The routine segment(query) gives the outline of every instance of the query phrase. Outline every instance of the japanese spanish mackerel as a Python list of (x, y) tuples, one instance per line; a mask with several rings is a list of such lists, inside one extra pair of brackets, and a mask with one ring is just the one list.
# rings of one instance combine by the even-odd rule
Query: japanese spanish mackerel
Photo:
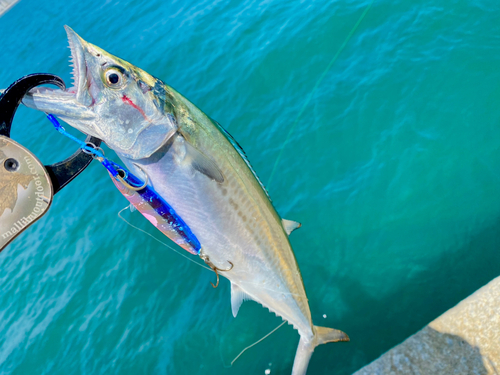
[(305, 374), (314, 348), (323, 343), (350, 340), (342, 331), (313, 325), (310, 311), (302, 279), (287, 235), (300, 224), (280, 218), (241, 149), (234, 139), (216, 123), (171, 87), (140, 69), (83, 40), (70, 28), (66, 27), (72, 54), (74, 86), (64, 91), (45, 88), (37, 89), (24, 99), (26, 106), (54, 114), (78, 130), (101, 139), (116, 152), (129, 169), (137, 176), (147, 175), (149, 183), (163, 199), (171, 205), (189, 227), (201, 244), (200, 256), (212, 267), (230, 280), (232, 312), (235, 317), (243, 300), (254, 300), (286, 320), (298, 330), (300, 339), (292, 371), (293, 375)]

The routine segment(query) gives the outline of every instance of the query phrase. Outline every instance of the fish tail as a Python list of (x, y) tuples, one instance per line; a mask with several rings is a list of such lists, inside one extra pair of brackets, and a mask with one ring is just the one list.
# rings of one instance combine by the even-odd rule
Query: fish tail
[(292, 375), (305, 375), (307, 370), (308, 365), (313, 352), (316, 346), (330, 342), (349, 341), (348, 335), (342, 331), (326, 327), (314, 326), (314, 339), (307, 339), (301, 335), (301, 337), (294, 361)]
[(317, 342), (315, 346), (331, 342), (350, 341), (348, 335), (342, 331), (326, 327), (314, 326), (315, 335)]

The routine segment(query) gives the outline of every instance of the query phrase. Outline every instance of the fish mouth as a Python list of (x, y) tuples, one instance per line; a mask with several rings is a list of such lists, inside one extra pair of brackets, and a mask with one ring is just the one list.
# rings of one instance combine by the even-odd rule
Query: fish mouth
[(75, 92), (77, 101), (83, 104), (87, 104), (86, 99), (88, 98), (87, 89), (88, 86), (87, 81), (87, 67), (85, 57), (85, 52), (87, 43), (72, 30), (69, 26), (64, 25), (68, 37), (69, 47), (71, 51), (70, 64), (72, 68), (72, 72), (73, 86), (67, 89), (68, 92)]
[(55, 115), (84, 133), (96, 136), (91, 122), (95, 119), (95, 115), (92, 110), (93, 99), (89, 90), (89, 72), (86, 61), (86, 55), (88, 48), (88, 43), (81, 38), (69, 27), (65, 26), (71, 52), (70, 62), (72, 67), (72, 71), (73, 85), (66, 90), (47, 88), (49, 87), (37, 87), (29, 91), (22, 100), (27, 107)]

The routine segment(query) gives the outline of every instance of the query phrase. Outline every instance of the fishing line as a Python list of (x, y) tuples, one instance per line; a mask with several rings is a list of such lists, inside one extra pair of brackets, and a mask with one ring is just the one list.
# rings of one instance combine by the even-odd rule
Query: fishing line
[(260, 339), (252, 344), (244, 348), (233, 360), (230, 364), (229, 366), (228, 366), (224, 364), (225, 369), (226, 368), (230, 368), (239, 357), (247, 350), (261, 342), (268, 337), (273, 333), (276, 331), (286, 323), (286, 321), (283, 321), (280, 325), (275, 328), (270, 332)]
[(298, 123), (298, 121), (303, 114), (306, 108), (310, 102), (312, 98), (314, 93), (329, 71), (343, 50), (346, 46), (352, 36), (357, 29), (364, 18), (370, 9), (374, 1), (375, 0), (371, 0), (354, 26), (351, 30), (346, 38), (322, 74), (317, 81), (294, 121), (292, 126), (289, 131), (281, 147), (280, 151), (276, 160), (273, 166), (273, 168), (267, 184), (268, 190), (271, 183), (275, 173), (278, 165), (281, 159), (284, 149), (289, 141), (290, 137)]
[(158, 242), (176, 253), (190, 261), (201, 267), (210, 270), (208, 271), (212, 271), (212, 269), (199, 263), (182, 253), (178, 251), (174, 248), (160, 240), (151, 234), (144, 230), (132, 224), (128, 221), (121, 215), (123, 211), (129, 208), (129, 206), (126, 206), (118, 212), (118, 216), (126, 223), (135, 229), (149, 236)]
[[(213, 271), (209, 268), (195, 261), (184, 254), (178, 251), (169, 245), (158, 239), (151, 234), (140, 228), (132, 224), (128, 221), (120, 214), (124, 211), (130, 207), (126, 206), (118, 212), (118, 216), (126, 223), (135, 229), (149, 236), (161, 244), (190, 261), (201, 267)], [(270, 332), (260, 339), (252, 344), (244, 348), (231, 362), (229, 366), (226, 365), (223, 359), (223, 364), (225, 368), (230, 368), (239, 357), (247, 350), (261, 342), (272, 334), (284, 325), (287, 321), (283, 321), (282, 323)]]
[[(268, 189), (269, 188), (283, 153), (284, 149), (289, 141), (290, 137), (298, 123), (299, 120), (312, 98), (314, 93), (321, 83), (335, 62), (362, 21), (372, 6), (374, 0), (371, 0), (346, 38), (322, 74), (317, 81), (294, 121), (283, 143), (277, 158), (275, 162), (267, 184)], [(259, 340), (243, 349), (232, 361), (229, 366), (223, 365), (227, 368), (231, 367), (238, 358), (247, 350), (261, 342), (285, 324), (287, 321), (283, 321), (280, 325)]]

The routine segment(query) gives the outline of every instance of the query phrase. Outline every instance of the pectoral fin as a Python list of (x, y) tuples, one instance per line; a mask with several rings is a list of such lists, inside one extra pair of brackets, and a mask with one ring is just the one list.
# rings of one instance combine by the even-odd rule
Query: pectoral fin
[(233, 283), (231, 283), (231, 304), (233, 316), (236, 317), (240, 307), (243, 301), (247, 300), (251, 300), (252, 298), (247, 294), (237, 285)]
[(195, 170), (220, 183), (224, 182), (224, 178), (221, 171), (215, 163), (215, 162), (210, 159), (193, 146), (186, 142), (187, 158), (189, 158), (192, 166)]
[(282, 219), (282, 223), (283, 227), (288, 235), (290, 235), (290, 233), (296, 229), (301, 227), (302, 224), (301, 223), (290, 220)]
[(214, 161), (209, 158), (200, 151), (194, 146), (189, 143), (182, 135), (177, 135), (176, 143), (176, 157), (179, 163), (184, 165), (188, 165), (198, 172), (203, 174), (209, 178), (220, 183), (224, 182), (223, 174)]

